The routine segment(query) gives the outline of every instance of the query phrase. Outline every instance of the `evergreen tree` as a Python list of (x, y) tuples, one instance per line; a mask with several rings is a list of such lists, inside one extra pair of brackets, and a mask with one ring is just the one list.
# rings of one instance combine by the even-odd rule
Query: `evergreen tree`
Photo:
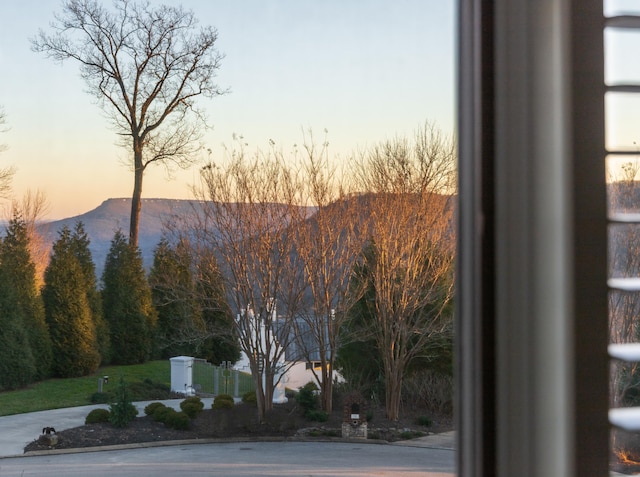
[[(201, 356), (213, 363), (219, 364), (225, 360), (234, 363), (240, 359), (241, 351), (234, 324), (234, 318), (233, 313), (225, 296), (223, 279), (217, 262), (213, 254), (209, 254), (201, 259), (200, 273), (197, 281), (203, 320), (207, 328), (213, 331), (202, 346)], [(201, 266), (203, 261), (207, 262), (205, 266)]]
[(129, 244), (122, 232), (118, 231), (113, 238), (106, 261), (102, 279), (104, 287), (102, 291), (103, 315), (109, 324), (112, 355), (112, 364), (135, 364), (142, 363), (150, 358), (152, 349), (152, 335), (156, 320), (155, 310), (152, 305), (151, 292), (145, 276), (141, 255), (137, 247)]
[(154, 346), (159, 357), (166, 358), (179, 355), (196, 355), (197, 344), (203, 339), (203, 333), (201, 317), (194, 293), (193, 276), (189, 254), (181, 253), (175, 248), (171, 246), (168, 240), (162, 239), (154, 251), (154, 262), (149, 277), (149, 281), (152, 291), (153, 304), (158, 314)]
[(71, 237), (70, 247), (73, 253), (78, 260), (84, 276), (83, 282), (91, 313), (92, 320), (96, 331), (97, 346), (101, 357), (102, 364), (108, 364), (110, 361), (110, 343), (109, 328), (107, 323), (103, 316), (101, 297), (97, 287), (95, 265), (89, 248), (90, 242), (85, 230), (82, 221), (77, 221)]
[(100, 355), (97, 348), (95, 325), (87, 293), (86, 275), (75, 252), (73, 239), (69, 228), (65, 226), (59, 233), (59, 237), (53, 246), (53, 252), (44, 276), (45, 284), (42, 294), (45, 307), (46, 319), (50, 332), (55, 358), (52, 371), (57, 377), (75, 377), (87, 375), (95, 371), (100, 363)]
[(372, 396), (377, 400), (381, 400), (384, 395), (384, 371), (381, 358), (373, 332), (375, 325), (375, 288), (370, 276), (369, 264), (375, 260), (376, 249), (374, 240), (369, 240), (361, 254), (362, 259), (355, 265), (349, 286), (350, 290), (355, 290), (359, 297), (348, 310), (347, 317), (340, 331), (340, 345), (336, 362), (341, 374), (352, 387), (367, 396)]
[(164, 238), (158, 245), (154, 254), (154, 265), (151, 271), (149, 280), (152, 287), (153, 302), (158, 312), (158, 322), (156, 336), (156, 345), (162, 357), (185, 355), (202, 357), (214, 363), (225, 361), (237, 361), (240, 356), (239, 345), (232, 336), (233, 330), (232, 314), (223, 294), (219, 277), (213, 282), (196, 278), (193, 263), (192, 255), (187, 243), (181, 241), (174, 247)]
[[(28, 338), (28, 345), (34, 360), (36, 369), (34, 379), (40, 380), (50, 376), (52, 357), (51, 341), (46, 323), (42, 298), (36, 286), (36, 270), (29, 251), (29, 238), (26, 222), (17, 210), (8, 224), (5, 237), (0, 246), (0, 266), (5, 279), (4, 283), (6, 287), (12, 289), (17, 301), (18, 313), (23, 319), (22, 325), (26, 331)], [(19, 326), (20, 320), (16, 320), (16, 325)]]
[(36, 375), (36, 364), (32, 354), (28, 336), (24, 321), (22, 309), (19, 305), (16, 291), (11, 282), (10, 275), (4, 267), (0, 267), (0, 390), (14, 389), (28, 384), (34, 380)]

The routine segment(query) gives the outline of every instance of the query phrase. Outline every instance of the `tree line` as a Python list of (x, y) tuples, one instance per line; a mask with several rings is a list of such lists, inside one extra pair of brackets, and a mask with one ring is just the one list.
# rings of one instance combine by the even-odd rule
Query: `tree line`
[[(198, 336), (187, 341), (171, 329), (182, 315), (175, 313), (175, 306), (164, 299), (162, 284), (153, 277), (179, 265), (178, 261), (167, 257), (166, 249), (161, 243), (156, 251), (156, 263), (148, 277), (144, 269), (139, 249), (130, 245), (121, 231), (116, 232), (112, 241), (101, 280), (103, 286), (98, 289), (94, 265), (89, 248), (90, 241), (81, 222), (77, 222), (73, 230), (63, 227), (52, 247), (49, 263), (44, 272), (44, 285), (38, 290), (36, 268), (29, 249), (30, 236), (26, 222), (20, 212), (14, 212), (0, 245), (0, 390), (14, 389), (50, 377), (77, 377), (92, 374), (102, 365), (142, 363), (150, 359), (166, 358), (182, 352), (217, 360), (237, 360), (239, 356), (238, 346), (225, 342), (225, 348), (215, 339), (205, 337), (206, 328), (200, 327)], [(193, 321), (196, 314), (209, 325), (229, 319), (230, 312), (212, 316), (194, 306), (190, 311), (188, 319)]]
[(119, 230), (114, 235), (100, 281), (96, 278), (87, 235), (82, 223), (59, 230), (40, 287), (30, 247), (27, 221), (16, 211), (0, 244), (0, 342), (0, 389), (12, 389), (49, 376), (64, 377), (87, 375), (103, 364), (131, 364), (183, 354), (206, 358), (213, 362), (237, 361), (241, 350), (247, 356), (256, 386), (258, 412), (262, 417), (271, 408), (274, 389), (292, 361), (308, 361), (321, 392), (323, 410), (331, 412), (335, 371), (340, 371), (353, 387), (386, 403), (389, 417), (398, 418), (404, 382), (416, 369), (450, 373), (451, 352), (454, 242), (453, 205), (455, 158), (454, 142), (428, 123), (411, 139), (391, 139), (348, 161), (348, 171), (329, 159), (327, 141), (317, 146), (310, 135), (302, 148), (287, 156), (272, 143), (268, 150), (247, 154), (241, 146), (221, 162), (201, 168), (201, 182), (193, 189), (199, 205), (190, 213), (166, 222), (164, 237), (154, 250), (154, 263), (146, 274), (139, 249)]
[[(413, 137), (388, 140), (341, 164), (329, 159), (327, 140), (318, 145), (309, 134), (302, 145), (287, 156), (272, 142), (267, 150), (248, 154), (241, 143), (222, 161), (205, 165), (201, 171), (201, 182), (193, 191), (204, 207), (172, 225), (177, 240), (189, 245), (193, 257), (207, 256), (223, 283), (224, 297), (237, 314), (233, 325), (240, 347), (247, 357), (257, 390), (258, 413), (262, 417), (271, 408), (274, 391), (291, 360), (289, 354), (293, 347), (308, 364), (320, 390), (323, 410), (331, 412), (333, 403), (334, 372), (339, 370), (349, 382), (370, 397), (376, 387), (371, 380), (383, 382), (381, 399), (391, 420), (399, 417), (403, 385), (413, 370), (430, 366), (451, 356), (455, 242), (453, 194), (455, 190), (455, 143), (435, 126), (427, 123)], [(348, 348), (359, 344), (376, 358), (365, 362)], [(452, 369), (438, 364), (438, 370)]]
[[(106, 363), (129, 364), (174, 354), (195, 354), (217, 361), (236, 361), (240, 350), (248, 357), (256, 388), (259, 417), (264, 418), (293, 347), (310, 366), (321, 391), (323, 410), (332, 411), (334, 371), (339, 370), (350, 384), (367, 395), (384, 400), (389, 418), (398, 418), (405, 381), (419, 368), (446, 369), (451, 353), (454, 243), (455, 143), (427, 123), (414, 137), (388, 140), (351, 159), (344, 171), (328, 159), (328, 142), (316, 145), (311, 135), (287, 157), (273, 142), (267, 150), (248, 155), (241, 144), (224, 160), (203, 166), (194, 194), (203, 207), (167, 225), (166, 238), (157, 246), (150, 274), (145, 273), (137, 244), (144, 171), (153, 163), (186, 168), (194, 163), (207, 122), (197, 98), (214, 98), (227, 92), (214, 83), (223, 55), (216, 50), (217, 30), (200, 26), (193, 11), (130, 0), (116, 0), (110, 8), (91, 0), (64, 0), (48, 31), (41, 30), (31, 41), (33, 50), (58, 61), (73, 60), (128, 152), (135, 178), (129, 231), (115, 233), (99, 287), (82, 224), (60, 231), (41, 284), (30, 253), (29, 220), (16, 211), (0, 246), (0, 389), (11, 389), (48, 376), (81, 376)], [(0, 189), (11, 181), (12, 169), (0, 170)], [(0, 129), (6, 122), (0, 109)]]

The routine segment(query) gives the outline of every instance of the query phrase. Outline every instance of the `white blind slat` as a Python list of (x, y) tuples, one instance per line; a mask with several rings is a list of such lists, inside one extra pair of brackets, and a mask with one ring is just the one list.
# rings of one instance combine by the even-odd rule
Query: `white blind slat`
[(618, 343), (614, 344), (610, 344), (608, 347), (608, 353), (610, 357), (621, 360), (625, 361), (634, 362), (640, 362), (640, 343)]
[(640, 213), (611, 213), (608, 218), (610, 222), (625, 223), (640, 223)]
[(610, 288), (622, 291), (627, 291), (631, 292), (640, 291), (640, 277), (632, 277), (630, 278), (610, 278), (607, 283)]
[(616, 427), (629, 431), (636, 431), (640, 430), (640, 408), (636, 407), (629, 408), (618, 408), (609, 410), (609, 422)]

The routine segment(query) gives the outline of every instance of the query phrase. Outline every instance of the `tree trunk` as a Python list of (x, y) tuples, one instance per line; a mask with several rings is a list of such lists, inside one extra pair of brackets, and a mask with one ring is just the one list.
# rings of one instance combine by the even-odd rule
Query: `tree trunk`
[(385, 366), (385, 371), (387, 375), (385, 378), (386, 387), (385, 392), (385, 404), (387, 416), (389, 420), (395, 421), (399, 420), (402, 386), (402, 366), (398, 363), (391, 363)]
[(265, 363), (265, 376), (266, 376), (264, 385), (265, 403), (265, 410), (270, 412), (273, 408), (274, 384), (274, 373), (267, 370), (268, 364), (269, 363)]
[[(259, 422), (261, 423), (265, 422), (266, 413), (265, 398), (265, 394), (263, 388), (262, 379), (262, 375), (256, 371), (252, 369), (252, 374), (255, 386), (256, 392), (256, 400), (258, 415)], [(257, 370), (257, 363), (255, 366)]]
[(324, 361), (321, 373), (322, 378), (321, 387), (321, 402), (322, 410), (331, 415), (332, 409), (332, 394), (333, 390), (332, 369), (333, 367), (328, 361), (325, 366)]
[(142, 162), (142, 151), (134, 150), (134, 186), (131, 205), (129, 240), (129, 244), (136, 247), (138, 246), (139, 219), (140, 217), (143, 176), (144, 168)]

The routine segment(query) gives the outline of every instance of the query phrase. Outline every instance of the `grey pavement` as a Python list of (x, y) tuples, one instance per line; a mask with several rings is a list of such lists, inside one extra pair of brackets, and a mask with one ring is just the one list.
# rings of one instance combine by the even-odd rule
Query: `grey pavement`
[(236, 442), (209, 444), (183, 444), (166, 447), (152, 447), (70, 454), (57, 454), (0, 459), (0, 477), (86, 476), (97, 477), (144, 477), (172, 475), (191, 476), (258, 477), (264, 476), (337, 477), (366, 477), (374, 475), (389, 477), (454, 477), (455, 453), (449, 450), (370, 444), (355, 441), (347, 442), (309, 442), (288, 441), (284, 442)]
[[(43, 427), (53, 427), (62, 430), (83, 425), (85, 417), (92, 409), (109, 407), (105, 405), (92, 405), (0, 417), (0, 477), (28, 475), (35, 476), (55, 475), (130, 476), (143, 477), (149, 475), (223, 475), (241, 477), (277, 475), (334, 476), (347, 475), (354, 477), (370, 475), (440, 477), (451, 477), (455, 475), (455, 432), (429, 435), (421, 438), (384, 444), (378, 441), (292, 442), (247, 442), (209, 443), (205, 440), (116, 446), (89, 450), (85, 449), (44, 452), (39, 455), (23, 455), (24, 447), (40, 435)], [(140, 415), (151, 401), (135, 402)], [(182, 399), (162, 401), (177, 410)], [(213, 398), (203, 398), (206, 407), (210, 407)], [(622, 474), (610, 473), (612, 477)]]
[[(308, 441), (211, 442), (206, 440), (114, 446), (103, 448), (51, 451), (23, 454), (23, 446), (40, 436), (43, 427), (54, 427), (57, 431), (83, 425), (85, 417), (92, 409), (109, 407), (105, 405), (91, 405), (0, 417), (0, 477), (60, 475), (122, 476), (181, 475), (221, 475), (238, 477), (312, 475), (333, 476), (347, 475), (354, 477), (382, 474), (391, 477), (408, 475), (424, 477), (453, 477), (455, 465), (455, 433), (436, 434), (412, 440), (388, 444), (378, 441), (362, 440), (322, 442)], [(182, 399), (162, 401), (178, 410)], [(135, 403), (140, 415), (149, 401)], [(212, 399), (203, 398), (205, 406), (210, 406)]]

